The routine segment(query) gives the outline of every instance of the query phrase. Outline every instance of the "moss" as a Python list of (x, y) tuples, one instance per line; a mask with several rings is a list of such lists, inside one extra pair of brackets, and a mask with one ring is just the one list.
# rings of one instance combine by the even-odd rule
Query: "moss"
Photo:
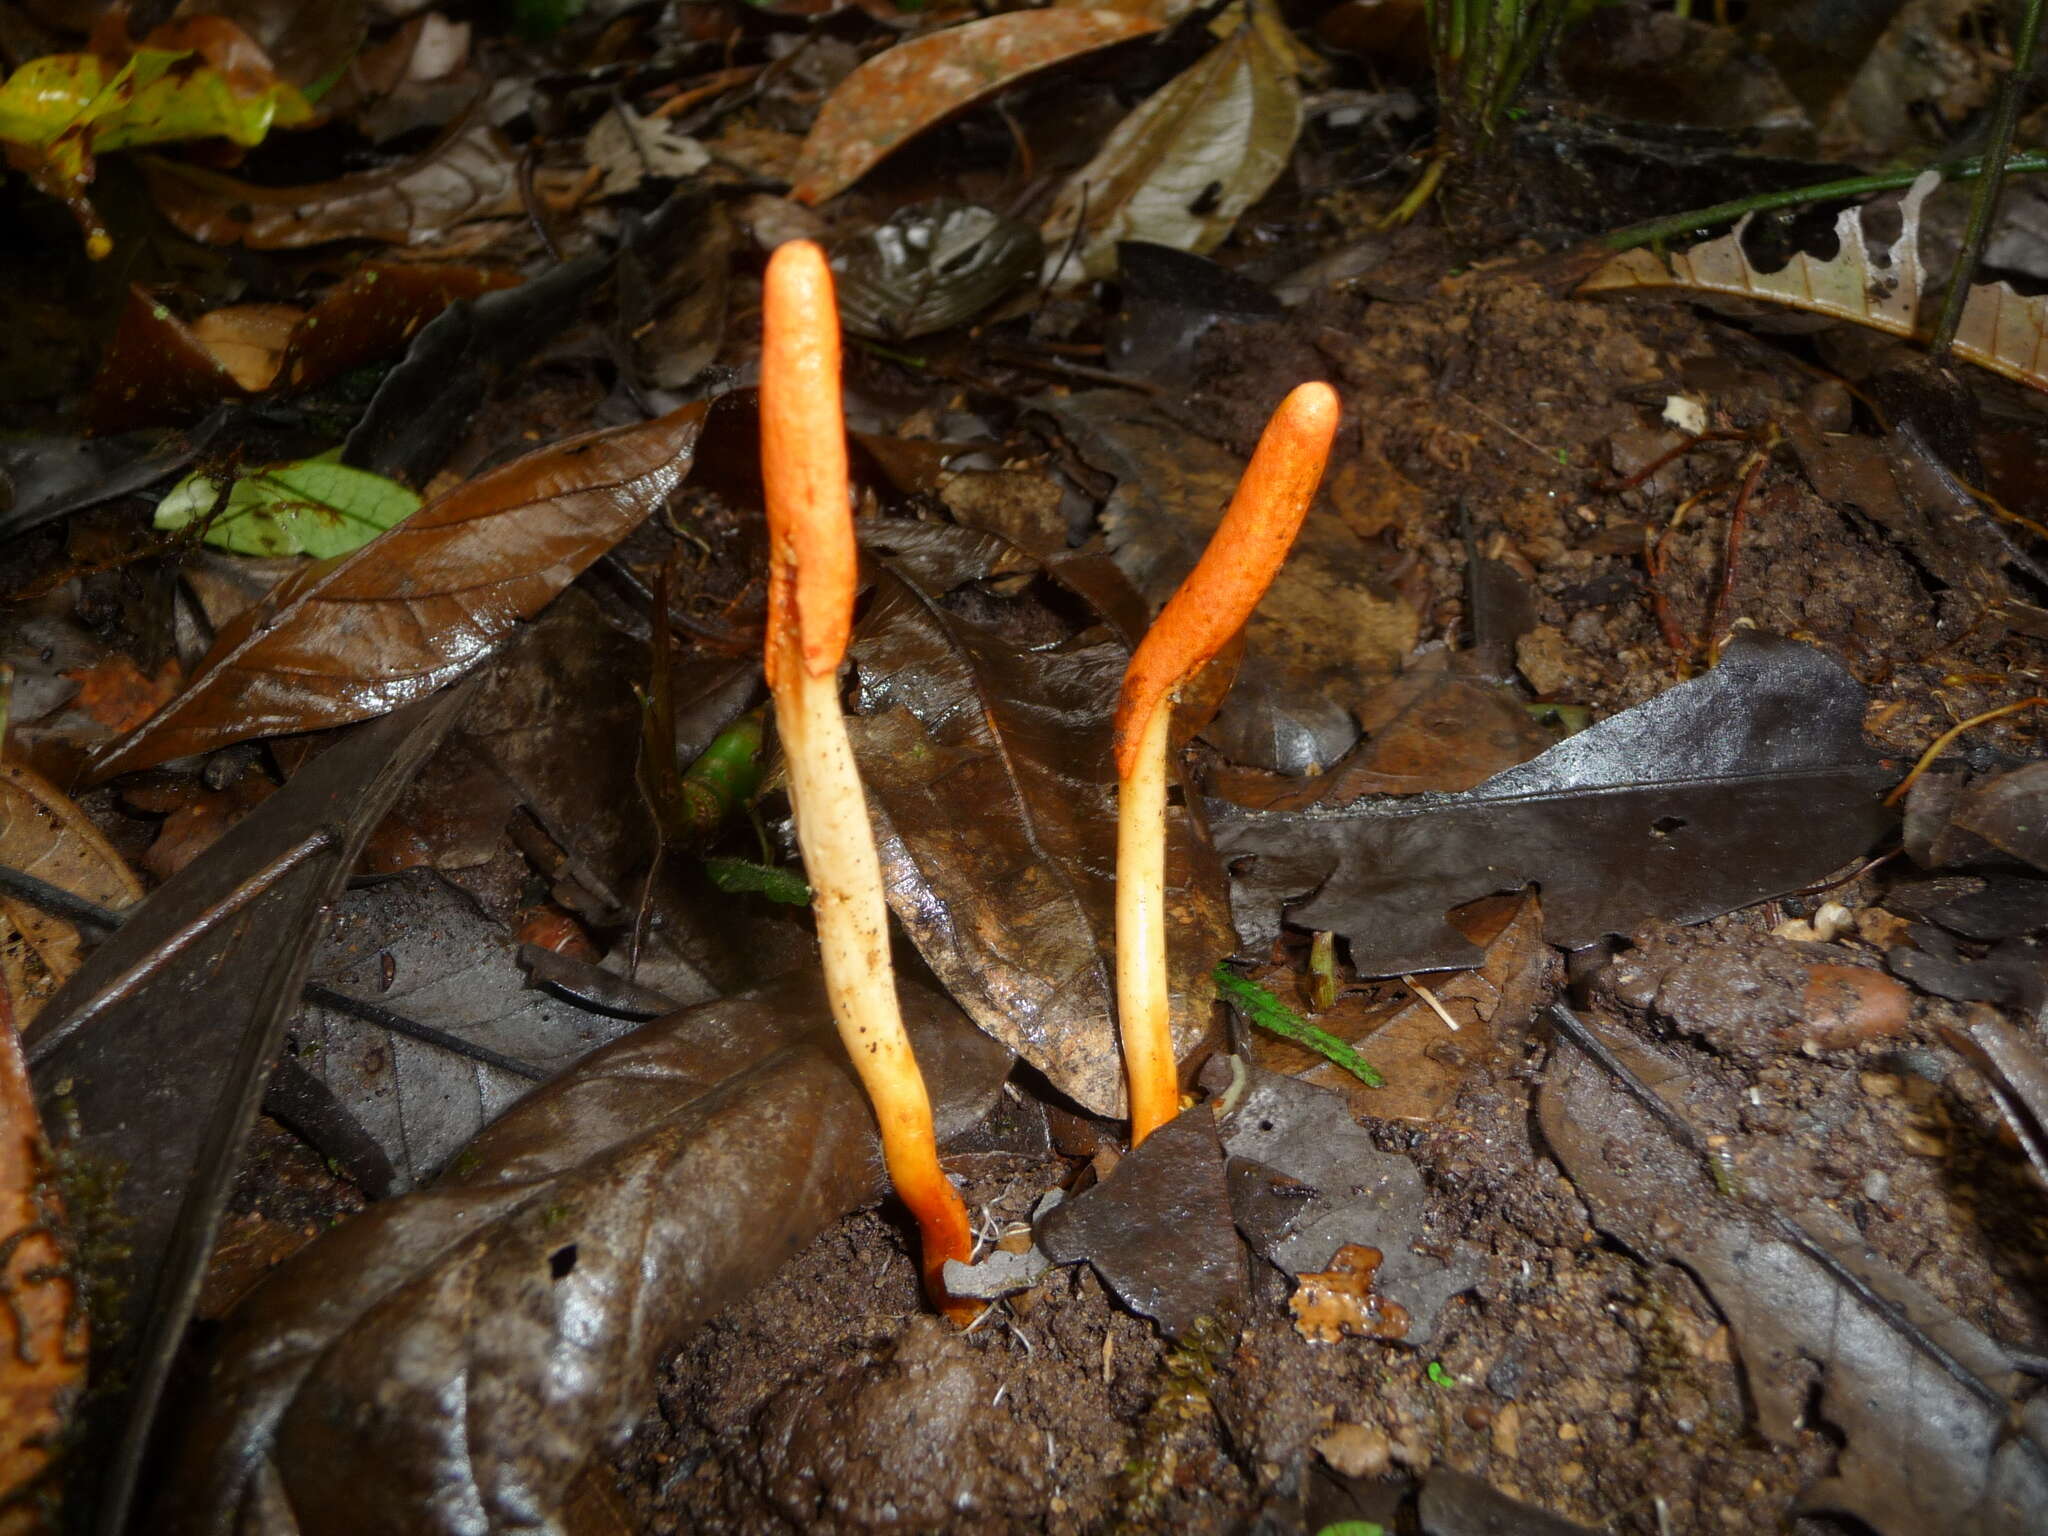
[(1209, 1316), (1198, 1319), (1164, 1359), (1159, 1389), (1138, 1425), (1136, 1442), (1119, 1475), (1118, 1512), (1112, 1530), (1129, 1530), (1157, 1519), (1181, 1469), (1179, 1443), (1186, 1431), (1212, 1414), (1212, 1392), (1221, 1367), (1236, 1344), (1237, 1329)]

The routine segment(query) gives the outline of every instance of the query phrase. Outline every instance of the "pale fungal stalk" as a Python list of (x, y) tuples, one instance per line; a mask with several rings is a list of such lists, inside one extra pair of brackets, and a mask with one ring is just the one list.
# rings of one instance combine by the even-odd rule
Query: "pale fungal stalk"
[(861, 783), (841, 713), (837, 675), (851, 628), (857, 559), (847, 488), (845, 432), (840, 407), (839, 333), (831, 277), (822, 252), (811, 242), (791, 242), (773, 253), (765, 280), (761, 399), (763, 466), (771, 546), (766, 662), (799, 843), (810, 885), (828, 998), (847, 1051), (874, 1106), (890, 1181), (921, 1229), (921, 1271), (930, 1297), (958, 1320), (973, 1316), (976, 1304), (949, 1301), (942, 1282), (945, 1259), (972, 1260), (972, 1237), (965, 1208), (939, 1163), (928, 1094), (900, 1016), (889, 948), (888, 911)]
[(1133, 1147), (1180, 1112), (1179, 1083), (1172, 1040), (1164, 908), (1165, 836), (1170, 708), (1176, 692), (1243, 627), (1283, 564), (1322, 477), (1339, 416), (1338, 398), (1328, 385), (1314, 382), (1291, 391), (1270, 420), (1227, 511), (1198, 563), (1155, 620), (1127, 667), (1117, 714), (1117, 762), (1120, 781), (1116, 918), (1118, 1012), (1129, 1093)]

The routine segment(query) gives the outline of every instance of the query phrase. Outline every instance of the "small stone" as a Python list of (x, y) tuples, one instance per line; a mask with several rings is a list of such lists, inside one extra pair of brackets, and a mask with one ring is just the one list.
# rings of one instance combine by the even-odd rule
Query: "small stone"
[(1569, 693), (1592, 674), (1587, 658), (1567, 640), (1562, 631), (1552, 626), (1539, 626), (1519, 638), (1516, 644), (1516, 660), (1518, 669), (1538, 695), (1547, 697)]
[(1858, 1074), (1858, 1084), (1864, 1094), (1873, 1098), (1886, 1099), (1896, 1097), (1902, 1089), (1902, 1080), (1894, 1074), (1866, 1071)]
[(1494, 1413), (1491, 1426), (1492, 1449), (1497, 1456), (1507, 1459), (1515, 1459), (1518, 1455), (1521, 1424), (1521, 1411), (1518, 1404), (1510, 1402)]
[(1872, 1039), (1894, 1036), (1905, 1031), (1911, 1021), (1911, 994), (1904, 984), (1883, 972), (1856, 966), (1818, 965), (1809, 972), (1803, 998), (1805, 1042), (1826, 1050), (1845, 1049)]
[(1463, 1410), (1462, 1418), (1467, 1427), (1475, 1431), (1485, 1429), (1491, 1424), (1492, 1412), (1485, 1404), (1471, 1404)]
[(1900, 1131), (1900, 1143), (1912, 1155), (1935, 1159), (1943, 1158), (1948, 1150), (1944, 1140), (1918, 1127), (1907, 1127)]
[(1881, 1170), (1872, 1170), (1865, 1175), (1861, 1185), (1861, 1191), (1864, 1198), (1872, 1202), (1882, 1204), (1890, 1198), (1890, 1179), (1888, 1174)]
[(1584, 1479), (1586, 1471), (1584, 1464), (1577, 1461), (1567, 1461), (1558, 1468), (1558, 1475), (1562, 1481), (1569, 1484), (1576, 1484)]
[(1316, 1451), (1332, 1469), (1346, 1477), (1378, 1477), (1386, 1474), (1392, 1459), (1391, 1441), (1385, 1432), (1374, 1427), (1353, 1423), (1340, 1423), (1312, 1442)]
[(1559, 1425), (1556, 1432), (1557, 1438), (1563, 1442), (1572, 1442), (1579, 1439), (1580, 1433), (1578, 1426), (1571, 1422), (1564, 1422)]

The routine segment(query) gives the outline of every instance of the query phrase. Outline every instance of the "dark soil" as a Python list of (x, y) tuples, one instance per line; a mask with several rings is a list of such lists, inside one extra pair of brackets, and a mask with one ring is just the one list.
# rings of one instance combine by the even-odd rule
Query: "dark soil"
[[(1502, 1493), (1589, 1525), (1628, 1532), (1762, 1532), (1827, 1525), (1795, 1516), (1799, 1491), (1829, 1469), (1836, 1444), (1824, 1422), (1779, 1447), (1757, 1434), (1728, 1327), (1690, 1276), (1607, 1243), (1535, 1130), (1531, 1096), (1553, 1047), (1528, 1018), (1494, 1021), (1502, 1049), (1433, 1121), (1368, 1122), (1383, 1146), (1417, 1159), (1432, 1195), (1418, 1244), (1468, 1238), (1488, 1253), (1483, 1280), (1451, 1309), (1426, 1352), (1373, 1340), (1308, 1343), (1290, 1325), (1286, 1277), (1257, 1262), (1251, 1315), (1209, 1345), (1169, 1349), (1083, 1270), (1058, 1271), (961, 1338), (922, 1315), (903, 1233), (886, 1211), (847, 1220), (678, 1355), (616, 1476), (639, 1522), (658, 1532), (1304, 1530), (1354, 1511), (1386, 1517), (1401, 1486), (1436, 1466), (1478, 1473)], [(1541, 625), (1523, 644), (1523, 674), (1539, 691), (1613, 712), (1698, 669), (1749, 442), (1707, 444), (1632, 491), (1600, 489), (1679, 440), (1658, 418), (1669, 394), (1709, 400), (1718, 426), (1757, 436), (1790, 412), (1842, 412), (1846, 399), (1791, 355), (1682, 307), (1589, 304), (1558, 296), (1533, 260), (1403, 290), (1400, 277), (1312, 305), (1276, 337), (1224, 337), (1208, 351), (1198, 393), (1242, 448), (1283, 385), (1320, 370), (1341, 383), (1351, 419), (1339, 460), (1392, 466), (1415, 492), (1379, 551), (1380, 577), (1420, 600), (1427, 635), (1456, 643), (1464, 618), (1461, 505), (1479, 547), (1532, 581)], [(1684, 1045), (1693, 1070), (1736, 1082), (1768, 1175), (1848, 1216), (1878, 1252), (1972, 1322), (2019, 1345), (2040, 1339), (2048, 1212), (1976, 1079), (1926, 1047), (1962, 1010), (1916, 994), (1902, 1034), (1857, 1045), (1801, 1046), (1796, 978), (1817, 959), (1872, 968), (1881, 953), (1882, 913), (1825, 947), (1770, 936), (1811, 902), (1774, 903), (1691, 930), (1646, 930), (1592, 985), (1599, 1002)], [(1947, 593), (1868, 520), (1817, 497), (1779, 449), (1757, 483), (1722, 620), (1809, 639), (1843, 658), (1872, 689), (1871, 735), (1907, 755), (2043, 661), (2035, 643), (1993, 627), (1948, 627)], [(1069, 1161), (978, 1180), (969, 1201), (999, 1227), (1076, 1173)], [(1645, 590), (1641, 549), (1694, 492), (1705, 492), (1665, 547), (1661, 584), (1676, 654)], [(1828, 892), (1854, 911), (1881, 889), (1882, 874)], [(2024, 751), (2035, 730), (2024, 718), (1987, 738)]]

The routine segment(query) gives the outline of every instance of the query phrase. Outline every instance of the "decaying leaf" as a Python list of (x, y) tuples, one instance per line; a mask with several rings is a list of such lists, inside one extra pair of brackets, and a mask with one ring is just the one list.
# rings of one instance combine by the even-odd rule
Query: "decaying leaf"
[(854, 70), (828, 98), (804, 142), (794, 177), (793, 197), (814, 204), (838, 194), (916, 134), (1022, 77), (1081, 54), (1154, 32), (1163, 24), (1159, 18), (1089, 9), (1018, 11), (974, 21), (897, 44)]
[(258, 736), (304, 731), (364, 719), (425, 695), (470, 669), (521, 620), (533, 616), (581, 571), (663, 502), (688, 473), (706, 407), (696, 404), (649, 423), (582, 435), (545, 448), (457, 488), (363, 548), (310, 566), (223, 628), (186, 691), (107, 752), (94, 766), (102, 777)]
[[(1860, 206), (1843, 210), (1834, 226), (1840, 252), (1826, 261), (1799, 252), (1777, 273), (1761, 273), (1742, 248), (1748, 216), (1730, 234), (1662, 259), (1647, 248), (1625, 252), (1599, 269), (1578, 288), (1579, 294), (1671, 290), (1766, 301), (1820, 313), (1903, 336), (1925, 338), (1930, 328), (1920, 314), (1927, 292), (1919, 245), (1921, 206), (1941, 178), (1931, 170), (1916, 180), (1899, 205), (1903, 228), (1881, 264), (1874, 260), (1865, 240)], [(1968, 294), (1953, 351), (1975, 363), (2036, 388), (2048, 388), (2048, 306), (2043, 297), (2022, 297), (2004, 282), (1976, 285)]]
[(199, 860), (157, 890), (97, 947), (45, 1008), (25, 1040), (42, 1112), (64, 1160), (105, 1191), (88, 1214), (109, 1301), (95, 1334), (93, 1379), (125, 1388), (94, 1395), (86, 1412), (78, 1462), (89, 1474), (71, 1480), (67, 1513), (84, 1526), (124, 1529), (147, 1442), (289, 1010), (296, 1004), (309, 949), (370, 828), (447, 728), (466, 694), (458, 687), (364, 725), (313, 760)]
[(486, 125), (459, 127), (411, 161), (386, 169), (347, 175), (329, 183), (292, 187), (263, 187), (195, 166), (147, 156), (142, 166), (159, 209), (183, 234), (212, 244), (241, 244), (256, 250), (295, 249), (341, 239), (372, 240), (399, 246), (423, 244), (462, 222), (517, 210), (516, 156), (498, 131)]
[(199, 472), (177, 483), (157, 506), (153, 523), (160, 530), (177, 530), (199, 523), (205, 543), (237, 553), (273, 557), (305, 554), (324, 559), (354, 551), (412, 514), (420, 507), (420, 498), (407, 487), (384, 477), (336, 462), (334, 455), (273, 466), (238, 476), (226, 491), (215, 478)]
[(1061, 288), (1114, 275), (1120, 241), (1140, 240), (1202, 254), (1222, 243), (1241, 215), (1275, 182), (1291, 156), (1303, 117), (1292, 52), (1276, 45), (1274, 33), (1285, 28), (1254, 15), (1262, 0), (1252, 0), (1235, 30), (1213, 50), (1142, 103), (1111, 133), (1093, 159), (1068, 179), (1044, 224), (1048, 281)]
[[(438, 1172), (448, 1158), (535, 1086), (536, 1079), (481, 1057), (510, 1058), (548, 1079), (631, 1027), (526, 986), (513, 933), (486, 919), (466, 897), (422, 870), (344, 896), (308, 975), (328, 992), (311, 998), (288, 1032), (299, 1064), (327, 1087), (387, 1154), (396, 1178), (389, 1188), (400, 1193)], [(374, 1015), (386, 1010), (481, 1050), (462, 1056), (379, 1025)], [(329, 993), (368, 1005), (354, 1012), (334, 1005)]]
[[(1770, 1440), (1788, 1444), (1814, 1413), (1815, 1394), (1802, 1362), (1819, 1366), (1818, 1416), (1843, 1436), (1834, 1475), (1806, 1491), (1807, 1507), (1849, 1512), (1887, 1536), (1980, 1536), (2037, 1530), (2048, 1503), (2048, 1404), (2025, 1390), (2016, 1363), (1998, 1343), (1940, 1305), (1925, 1289), (1875, 1256), (1857, 1230), (1817, 1199), (1791, 1210), (1721, 1192), (1707, 1166), (1699, 1117), (1736, 1125), (1736, 1107), (1678, 1057), (1590, 1016), (1578, 1021), (1546, 1079), (1538, 1105), (1543, 1134), (1590, 1205), (1598, 1225), (1635, 1253), (1684, 1265), (1710, 1293), (1740, 1347), (1761, 1430)], [(1719, 1138), (1728, 1167), (1743, 1167), (1746, 1149)], [(1618, 1065), (1650, 1102), (1616, 1081)], [(1604, 1054), (1609, 1065), (1597, 1064), (1581, 1037)]]
[(1572, 948), (1658, 917), (1693, 923), (1815, 880), (1864, 852), (1889, 820), (1876, 798), (1890, 776), (1861, 737), (1865, 691), (1840, 665), (1814, 648), (1785, 640), (1742, 637), (1729, 645), (1717, 669), (1609, 719), (1464, 793), (1363, 801), (1333, 812), (1255, 813), (1217, 821), (1217, 845), (1234, 867), (1233, 904), (1240, 936), (1256, 952), (1277, 936), (1280, 919), (1346, 936), (1360, 975), (1390, 975), (1477, 965), (1480, 951), (1444, 921), (1447, 911), (1483, 896), (1541, 883), (1548, 939)]
[[(1113, 941), (1116, 776), (1111, 756), (1111, 714), (1127, 655), (1117, 644), (1056, 652), (1027, 651), (947, 609), (940, 598), (1002, 557), (1031, 564), (1001, 539), (937, 524), (870, 525), (869, 548), (887, 550), (891, 539), (912, 540), (882, 572), (850, 650), (860, 678), (849, 734), (878, 816), (878, 837), (891, 905), (934, 970), (978, 1025), (1016, 1050), (1066, 1094), (1097, 1114), (1123, 1114), (1123, 1070), (1114, 1022)], [(1208, 1029), (1214, 990), (1207, 972), (1231, 945), (1219, 876), (1205, 842), (1183, 812), (1174, 812), (1169, 838), (1167, 926), (1175, 1041), (1184, 1056)]]
[(0, 987), (0, 1295), (6, 1302), (0, 1309), (0, 1536), (35, 1536), (55, 1528), (59, 1492), (52, 1477), (68, 1421), (85, 1386), (87, 1324), (81, 1280), (65, 1242), (63, 1207), (54, 1182), (55, 1168), (31, 1092), (7, 990)]
[(1119, 1161), (1108, 1178), (1077, 1197), (1060, 1203), (1036, 1221), (1037, 1244), (1054, 1263), (1089, 1262), (1110, 1288), (1130, 1309), (1155, 1320), (1169, 1338), (1183, 1339), (1201, 1318), (1220, 1323), (1242, 1312), (1248, 1296), (1244, 1249), (1234, 1231), (1215, 1117), (1199, 1107), (1170, 1120)]
[[(38, 775), (16, 762), (0, 762), (0, 863), (22, 871), (103, 908), (120, 909), (142, 899), (143, 889), (125, 862), (78, 807)], [(0, 993), (11, 999), (16, 1029), (26, 1029), (46, 1000), (78, 968), (80, 941), (74, 925), (18, 899), (0, 896)]]
[[(370, 1528), (460, 1534), (508, 1523), (550, 1527), (585, 1459), (626, 1436), (641, 1417), (656, 1363), (719, 1306), (763, 1281), (794, 1250), (884, 1189), (871, 1112), (837, 1041), (815, 971), (754, 995), (710, 1003), (638, 1030), (539, 1092), (484, 1132), (436, 1187), (374, 1208), (294, 1258), (231, 1319), (157, 1530), (188, 1532), (257, 1528), (278, 1536), (350, 1536)], [(995, 1099), (1010, 1059), (935, 995), (904, 986), (904, 1013), (932, 1093), (941, 1140), (970, 1128)]]
[(904, 208), (859, 239), (836, 249), (831, 260), (842, 321), (853, 332), (887, 341), (915, 338), (963, 323), (986, 308), (1037, 267), (1042, 249), (1036, 229), (982, 207), (949, 198)]

